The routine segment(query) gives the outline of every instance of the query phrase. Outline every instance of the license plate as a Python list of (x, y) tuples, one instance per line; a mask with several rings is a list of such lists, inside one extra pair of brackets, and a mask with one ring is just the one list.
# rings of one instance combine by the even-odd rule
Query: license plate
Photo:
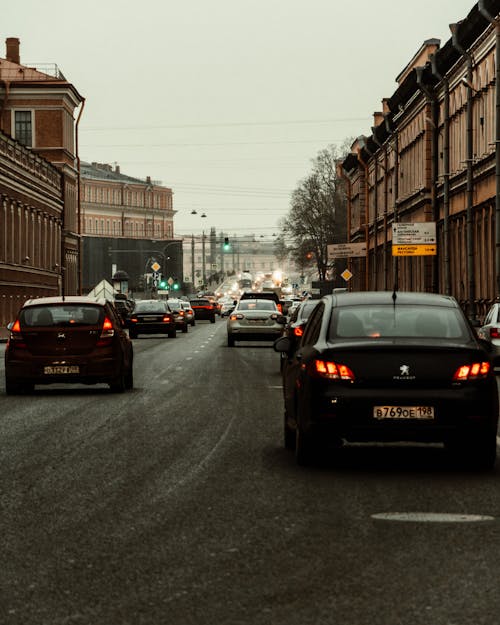
[(373, 411), (373, 417), (378, 420), (389, 419), (420, 419), (425, 420), (434, 419), (434, 407), (430, 406), (374, 406)]
[(44, 374), (52, 375), (57, 374), (75, 374), (79, 373), (79, 366), (73, 365), (74, 366), (60, 365), (55, 366), (44, 366)]

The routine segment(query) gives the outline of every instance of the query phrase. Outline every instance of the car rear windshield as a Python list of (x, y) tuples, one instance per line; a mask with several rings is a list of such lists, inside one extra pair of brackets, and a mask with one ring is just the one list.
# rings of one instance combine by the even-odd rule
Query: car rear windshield
[(169, 310), (167, 306), (164, 302), (160, 301), (140, 301), (135, 304), (134, 313), (160, 312), (164, 313)]
[(198, 300), (191, 300), (191, 306), (211, 306), (211, 304), (210, 300), (206, 299), (200, 299)]
[(35, 306), (22, 309), (20, 313), (20, 322), (23, 327), (50, 327), (61, 326), (84, 325), (96, 325), (100, 323), (104, 316), (103, 308), (99, 306), (76, 304)]
[(240, 301), (238, 308), (238, 310), (259, 310), (272, 311), (276, 312), (277, 308), (274, 302), (270, 300), (254, 300), (250, 299), (248, 300)]
[(470, 337), (470, 332), (463, 316), (459, 310), (453, 308), (421, 305), (377, 305), (365, 306), (338, 307), (332, 316), (329, 332), (330, 338), (370, 337), (375, 338), (393, 337), (466, 339)]

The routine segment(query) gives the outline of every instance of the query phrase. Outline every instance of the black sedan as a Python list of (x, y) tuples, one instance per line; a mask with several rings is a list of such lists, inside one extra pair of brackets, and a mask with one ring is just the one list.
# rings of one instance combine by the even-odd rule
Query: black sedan
[(136, 338), (140, 334), (167, 334), (169, 338), (176, 338), (176, 321), (174, 313), (164, 301), (160, 300), (140, 300), (136, 302), (133, 312), (129, 316), (127, 325), (129, 330), (129, 334), (131, 338)]
[(478, 468), (490, 468), (495, 464), (498, 415), (498, 394), (488, 344), (478, 338), (453, 297), (422, 293), (363, 292), (334, 294), (322, 298), (310, 316), (298, 348), (294, 353), (291, 339), (283, 336), (275, 342), (275, 349), (288, 355), (283, 372), (284, 402), (284, 435), (286, 448), (295, 448), (297, 464), (306, 464), (313, 460), (321, 442), (333, 450), (351, 442), (441, 442), (457, 457)]

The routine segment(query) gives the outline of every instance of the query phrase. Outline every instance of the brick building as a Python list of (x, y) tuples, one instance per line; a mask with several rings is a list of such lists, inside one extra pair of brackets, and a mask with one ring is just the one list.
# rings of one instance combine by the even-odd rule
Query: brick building
[[(374, 114), (374, 123), (369, 136), (359, 136), (339, 169), (346, 181), (348, 205), (349, 242), (368, 242), (366, 257), (350, 259), (351, 289), (392, 289), (395, 284), (402, 290), (439, 291), (456, 296), (471, 317), (483, 316), (485, 308), (500, 294), (500, 120), (499, 64), (500, 52), (500, 0), (483, 0), (474, 6), (462, 22), (450, 25), (451, 37), (442, 47), (439, 40), (431, 39), (425, 42), (397, 78), (398, 86), (393, 95), (382, 102), (382, 110)], [(437, 254), (433, 256), (392, 256), (392, 225), (398, 222), (435, 222), (437, 234)]]
[(0, 233), (0, 325), (12, 319), (12, 312), (28, 297), (65, 293), (77, 293), (79, 289), (80, 254), (77, 139), (78, 123), (85, 101), (72, 84), (67, 81), (56, 65), (28, 67), (20, 63), (20, 46), (18, 38), (7, 38), (6, 43), (6, 59), (0, 58)]

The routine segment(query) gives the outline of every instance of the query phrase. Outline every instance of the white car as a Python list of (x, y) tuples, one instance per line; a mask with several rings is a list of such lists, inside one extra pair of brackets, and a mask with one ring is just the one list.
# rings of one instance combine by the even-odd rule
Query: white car
[(229, 347), (233, 347), (236, 341), (273, 341), (282, 335), (286, 317), (281, 314), (275, 302), (269, 299), (241, 299), (230, 315), (227, 324), (227, 341)]

